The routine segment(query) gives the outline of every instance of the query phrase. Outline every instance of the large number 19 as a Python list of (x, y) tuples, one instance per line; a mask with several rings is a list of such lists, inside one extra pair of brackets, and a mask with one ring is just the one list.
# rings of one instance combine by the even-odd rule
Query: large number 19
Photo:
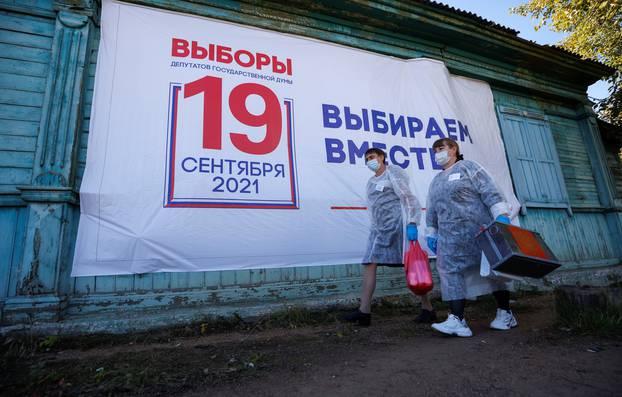
[[(266, 126), (265, 138), (259, 142), (252, 142), (245, 133), (230, 132), (231, 143), (242, 152), (258, 155), (268, 154), (275, 150), (280, 141), (282, 126), (282, 116), (279, 100), (272, 90), (265, 86), (253, 83), (245, 83), (234, 87), (229, 96), (229, 107), (233, 116), (244, 125), (255, 127)], [(222, 146), (222, 79), (208, 76), (184, 85), (184, 99), (202, 93), (204, 94), (203, 109), (203, 148), (220, 150)], [(262, 114), (256, 115), (249, 112), (246, 106), (246, 100), (251, 95), (259, 95), (265, 103), (265, 109)]]

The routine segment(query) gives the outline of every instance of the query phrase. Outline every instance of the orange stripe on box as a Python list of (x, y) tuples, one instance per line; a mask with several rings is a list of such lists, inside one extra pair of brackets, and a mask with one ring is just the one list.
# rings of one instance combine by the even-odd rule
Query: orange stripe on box
[(541, 246), (539, 242), (531, 231), (514, 226), (508, 225), (507, 229), (514, 238), (520, 250), (526, 255), (527, 255), (544, 259), (551, 259)]

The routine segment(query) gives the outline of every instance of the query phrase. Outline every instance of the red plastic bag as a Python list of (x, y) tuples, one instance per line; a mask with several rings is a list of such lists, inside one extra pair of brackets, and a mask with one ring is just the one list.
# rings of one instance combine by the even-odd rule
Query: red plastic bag
[(412, 292), (417, 295), (423, 295), (432, 290), (433, 286), (432, 274), (429, 264), (427, 253), (423, 250), (418, 242), (410, 241), (408, 251), (406, 252), (404, 260), (407, 285)]

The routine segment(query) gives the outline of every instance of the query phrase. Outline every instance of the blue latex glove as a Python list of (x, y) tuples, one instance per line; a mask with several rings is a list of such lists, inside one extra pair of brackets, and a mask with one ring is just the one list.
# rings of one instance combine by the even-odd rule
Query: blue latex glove
[(416, 224), (413, 223), (409, 223), (407, 226), (407, 237), (409, 241), (416, 241), (418, 238), (418, 230)]
[(428, 236), (427, 239), (427, 244), (431, 251), (435, 254), (437, 253), (437, 245), (438, 237), (434, 236)]
[(506, 224), (511, 224), (510, 218), (506, 215), (498, 215), (495, 220), (498, 222)]

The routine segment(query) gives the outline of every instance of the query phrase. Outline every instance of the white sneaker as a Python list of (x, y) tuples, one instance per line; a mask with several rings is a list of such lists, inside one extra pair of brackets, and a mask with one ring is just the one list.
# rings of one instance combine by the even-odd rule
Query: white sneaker
[(431, 325), (432, 328), (442, 333), (462, 337), (472, 337), (472, 332), (464, 319), (461, 320), (456, 316), (452, 314), (449, 314), (447, 320), (441, 323), (435, 323)]
[(498, 330), (508, 330), (517, 326), (518, 323), (512, 312), (501, 309), (497, 309), (496, 316), (494, 320), (490, 324), (490, 328)]

